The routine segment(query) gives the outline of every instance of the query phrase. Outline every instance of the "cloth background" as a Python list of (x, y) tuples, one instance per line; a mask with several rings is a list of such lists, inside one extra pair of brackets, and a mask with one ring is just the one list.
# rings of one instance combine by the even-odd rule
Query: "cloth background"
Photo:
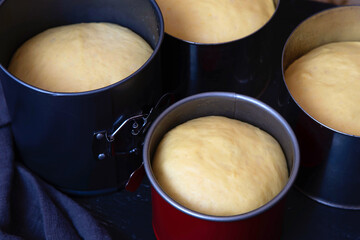
[(70, 197), (60, 192), (34, 175), (17, 160), (13, 148), (12, 134), (10, 128), (10, 122), (3, 94), (2, 88), (0, 83), (0, 240), (25, 239), (55, 239), (69, 240), (76, 239), (111, 239), (110, 235), (110, 231), (103, 222), (99, 222), (92, 216), (90, 212), (71, 199)]

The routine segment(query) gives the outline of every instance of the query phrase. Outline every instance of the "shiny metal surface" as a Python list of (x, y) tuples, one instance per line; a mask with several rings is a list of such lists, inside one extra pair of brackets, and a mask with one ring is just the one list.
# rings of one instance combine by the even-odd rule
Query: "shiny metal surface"
[[(266, 211), (272, 207), (284, 197), (294, 183), (298, 170), (300, 162), (300, 158), (298, 144), (295, 136), (292, 130), (285, 120), (275, 111), (267, 105), (251, 97), (246, 96), (233, 93), (219, 92), (207, 92), (188, 97), (174, 104), (165, 110), (156, 120), (147, 133), (145, 140), (143, 154), (144, 164), (147, 175), (152, 185), (160, 196), (177, 209), (191, 216), (205, 220), (226, 222), (242, 220), (256, 216)], [(251, 212), (234, 216), (223, 217), (211, 216), (195, 212), (182, 206), (173, 200), (162, 190), (153, 174), (151, 166), (152, 157), (158, 145), (164, 134), (174, 127), (191, 119), (210, 115), (219, 115), (244, 121), (254, 125), (266, 131), (278, 140), (283, 149), (286, 157), (289, 170), (289, 178), (288, 182), (282, 191), (273, 199), (265, 205)]]
[[(151, 104), (155, 104), (162, 94), (159, 50), (163, 39), (163, 20), (159, 9), (154, 0), (79, 0), (75, 1), (67, 0), (55, 0), (51, 1), (43, 0), (11, 0), (3, 3), (0, 7), (0, 77), (12, 122), (12, 129), (18, 152), (25, 165), (50, 183), (68, 192), (75, 194), (93, 194), (113, 191), (124, 186), (132, 172), (139, 167), (142, 162), (141, 156), (125, 154), (98, 161), (98, 155), (104, 153), (93, 154), (92, 145), (97, 133), (102, 130), (113, 131), (117, 124), (132, 116), (143, 113)], [(6, 69), (11, 56), (21, 43), (38, 33), (55, 26), (83, 22), (99, 22), (101, 21), (117, 23), (131, 29), (145, 39), (152, 47), (154, 51), (150, 58), (139, 70), (120, 82), (97, 90), (77, 93), (55, 93), (33, 87), (12, 76)], [(121, 142), (117, 139), (109, 152), (127, 152), (134, 148), (134, 140), (131, 135), (131, 126), (118, 133), (121, 137)]]
[[(284, 80), (284, 84), (279, 100), (281, 107), (280, 111), (285, 117), (293, 128), (299, 142), (301, 153), (301, 165), (298, 178), (296, 182), (296, 186), (307, 195), (317, 201), (327, 205), (340, 208), (360, 210), (360, 137), (345, 134), (330, 128), (324, 125), (313, 118), (304, 111), (289, 94)], [(284, 47), (282, 59), (282, 70), (283, 76), (286, 69), (292, 62), (309, 51), (321, 45), (332, 42), (343, 41), (360, 41), (360, 6), (347, 6), (335, 8), (321, 12), (309, 18), (300, 24), (289, 37)]]
[(255, 32), (243, 38), (229, 42), (213, 44), (206, 44), (190, 42), (165, 34), (164, 42), (162, 47), (162, 51), (164, 78), (164, 86), (170, 91), (176, 92), (181, 98), (202, 92), (213, 91), (224, 91), (235, 92), (255, 97), (260, 96), (270, 82), (272, 69), (270, 64), (273, 60), (271, 55), (274, 48), (274, 37), (273, 28), (277, 28), (275, 21), (281, 0), (274, 0), (274, 4), (276, 8), (275, 12), (271, 19), (261, 28)]

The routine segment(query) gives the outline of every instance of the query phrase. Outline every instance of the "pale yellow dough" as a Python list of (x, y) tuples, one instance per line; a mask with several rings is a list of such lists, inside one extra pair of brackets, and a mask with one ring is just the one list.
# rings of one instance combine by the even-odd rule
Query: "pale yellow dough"
[(155, 177), (164, 191), (177, 202), (188, 208), (201, 213), (218, 216), (227, 216), (239, 214), (251, 211), (265, 204), (277, 195), (287, 183), (288, 175), (286, 160), (281, 148), (277, 141), (271, 136), (262, 130), (249, 124), (236, 120), (218, 116), (209, 116), (191, 120), (178, 126), (167, 133), (160, 143), (156, 151), (152, 165)]
[(230, 41), (242, 38), (254, 32), (262, 27), (271, 17), (275, 13), (275, 8), (273, 0), (187, 0), (156, 0), (161, 10), (164, 17), (165, 27), (165, 31), (172, 36), (188, 41), (200, 43), (218, 43)]
[(141, 67), (149, 58), (153, 51), (149, 44), (138, 35), (128, 29), (115, 24), (107, 23), (82, 23), (53, 28), (45, 31), (28, 40), (15, 53), (8, 68), (9, 72), (25, 82), (42, 89), (57, 92), (79, 92), (92, 90), (104, 87), (120, 81), (133, 73)]
[(360, 42), (338, 42), (324, 45), (311, 51), (297, 60), (289, 66), (285, 73), (285, 79), (290, 92), (299, 105), (309, 114), (323, 124), (339, 131), (352, 135), (360, 136)]

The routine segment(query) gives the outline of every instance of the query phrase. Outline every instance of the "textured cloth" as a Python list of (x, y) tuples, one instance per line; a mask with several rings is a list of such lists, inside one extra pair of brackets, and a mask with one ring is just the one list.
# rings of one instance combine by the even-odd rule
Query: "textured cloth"
[(10, 120), (8, 115), (1, 85), (0, 83), (0, 240), (25, 239), (34, 239), (38, 240), (45, 239), (54, 240), (59, 239), (63, 240), (82, 239), (112, 239), (104, 225), (96, 221), (90, 213), (79, 205), (66, 195), (60, 192), (34, 175), (20, 163), (15, 160), (15, 155), (13, 149), (12, 137), (10, 127)]

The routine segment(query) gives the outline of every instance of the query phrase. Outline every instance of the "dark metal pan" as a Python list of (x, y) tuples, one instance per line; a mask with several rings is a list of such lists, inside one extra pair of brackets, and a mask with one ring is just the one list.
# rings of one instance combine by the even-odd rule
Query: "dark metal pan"
[[(141, 165), (143, 159), (136, 153), (142, 143), (142, 131), (148, 123), (149, 111), (162, 94), (160, 61), (159, 50), (163, 37), (163, 20), (159, 9), (154, 0), (80, 0), (76, 1), (66, 0), (35, 0), (31, 1), (21, 0), (5, 0), (0, 7), (0, 77), (12, 122), (12, 130), (19, 155), (25, 165), (50, 183), (68, 192), (76, 194), (94, 194), (112, 191), (125, 186), (131, 173)], [(55, 26), (84, 22), (103, 22), (116, 23), (129, 28), (144, 38), (152, 47), (154, 51), (149, 60), (137, 71), (122, 81), (106, 87), (92, 91), (75, 93), (60, 93), (43, 90), (27, 84), (11, 75), (6, 68), (13, 53), (23, 42), (38, 33)], [(114, 138), (115, 129), (121, 129)]]
[[(285, 117), (293, 128), (298, 139), (302, 156), (300, 172), (296, 184), (300, 190), (313, 199), (324, 204), (335, 207), (349, 209), (360, 209), (360, 180), (359, 176), (360, 170), (360, 137), (346, 134), (330, 128), (319, 122), (302, 109), (300, 105), (294, 100), (287, 89), (285, 80), (284, 79), (279, 101), (281, 107), (281, 112)], [(310, 17), (300, 24), (289, 37), (284, 48), (282, 58), (282, 72), (284, 77), (284, 72), (292, 62), (309, 51), (326, 43), (344, 41), (360, 41), (360, 6), (347, 6), (326, 10)]]
[(255, 32), (243, 38), (225, 43), (208, 44), (198, 43), (187, 41), (165, 34), (162, 50), (164, 79), (164, 85), (169, 91), (176, 92), (180, 98), (201, 92), (212, 91), (226, 91), (235, 92), (255, 97), (259, 97), (266, 88), (270, 80), (272, 71), (274, 30), (277, 23), (276, 18), (280, 3), (280, 0), (274, 0), (274, 4), (276, 8), (274, 15), (265, 25)]

